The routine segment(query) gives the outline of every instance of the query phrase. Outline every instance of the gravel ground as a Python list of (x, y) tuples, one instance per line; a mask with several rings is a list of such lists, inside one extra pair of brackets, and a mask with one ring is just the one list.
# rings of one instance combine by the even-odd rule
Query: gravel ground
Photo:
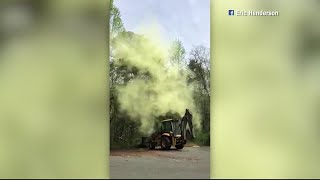
[(110, 177), (113, 179), (123, 178), (124, 179), (130, 178), (131, 179), (160, 179), (158, 178), (167, 179), (186, 179), (190, 178), (195, 179), (209, 179), (210, 175), (210, 147), (185, 147), (181, 150), (177, 150), (173, 148), (167, 151), (159, 150), (135, 149), (137, 150), (121, 150), (111, 151), (110, 158)]

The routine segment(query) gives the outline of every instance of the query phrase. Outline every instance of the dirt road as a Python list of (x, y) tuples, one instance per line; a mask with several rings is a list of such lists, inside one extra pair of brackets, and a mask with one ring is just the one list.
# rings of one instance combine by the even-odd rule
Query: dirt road
[(124, 179), (130, 178), (139, 179), (160, 179), (158, 178), (167, 179), (177, 179), (181, 178), (186, 179), (190, 178), (197, 179), (209, 179), (210, 175), (210, 147), (186, 147), (181, 150), (172, 149), (167, 151), (157, 150), (149, 150), (145, 149), (133, 150), (123, 150), (111, 151), (110, 158), (110, 177), (113, 179), (123, 178)]

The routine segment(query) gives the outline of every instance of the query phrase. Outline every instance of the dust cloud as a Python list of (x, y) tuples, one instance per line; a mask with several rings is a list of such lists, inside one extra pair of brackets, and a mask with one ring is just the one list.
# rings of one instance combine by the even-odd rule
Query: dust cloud
[(193, 97), (193, 88), (192, 84), (188, 84), (186, 79), (193, 74), (187, 68), (183, 68), (176, 62), (171, 62), (170, 60), (169, 47), (171, 47), (169, 43), (164, 41), (156, 27), (144, 29), (148, 29), (144, 35), (139, 35), (131, 33), (125, 33), (124, 35), (120, 35), (114, 42), (114, 54), (115, 64), (122, 66), (124, 65), (131, 69), (136, 69), (138, 74), (125, 85), (117, 87), (120, 107), (125, 112), (132, 118), (141, 122), (140, 131), (145, 134), (149, 134), (153, 132), (154, 123), (159, 115), (164, 115), (169, 112), (174, 113), (178, 113), (183, 116), (186, 108), (190, 109), (193, 114), (193, 122), (195, 127), (199, 127), (200, 123), (199, 115), (194, 104)]

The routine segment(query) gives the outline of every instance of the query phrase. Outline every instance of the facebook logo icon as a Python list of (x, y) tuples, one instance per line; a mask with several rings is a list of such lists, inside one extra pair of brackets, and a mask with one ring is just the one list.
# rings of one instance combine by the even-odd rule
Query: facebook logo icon
[(229, 10), (229, 16), (234, 16), (234, 10)]

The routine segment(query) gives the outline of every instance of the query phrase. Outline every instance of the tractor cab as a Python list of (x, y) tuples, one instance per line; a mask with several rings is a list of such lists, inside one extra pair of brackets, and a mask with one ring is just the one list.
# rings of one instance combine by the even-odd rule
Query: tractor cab
[(173, 130), (173, 125), (172, 121), (174, 120), (170, 119), (166, 119), (168, 120), (164, 120), (161, 122), (160, 131), (163, 132), (172, 132)]
[(164, 119), (161, 123), (160, 130), (162, 133), (170, 133), (175, 136), (181, 134), (181, 130), (179, 122), (179, 120), (169, 119), (165, 120)]

